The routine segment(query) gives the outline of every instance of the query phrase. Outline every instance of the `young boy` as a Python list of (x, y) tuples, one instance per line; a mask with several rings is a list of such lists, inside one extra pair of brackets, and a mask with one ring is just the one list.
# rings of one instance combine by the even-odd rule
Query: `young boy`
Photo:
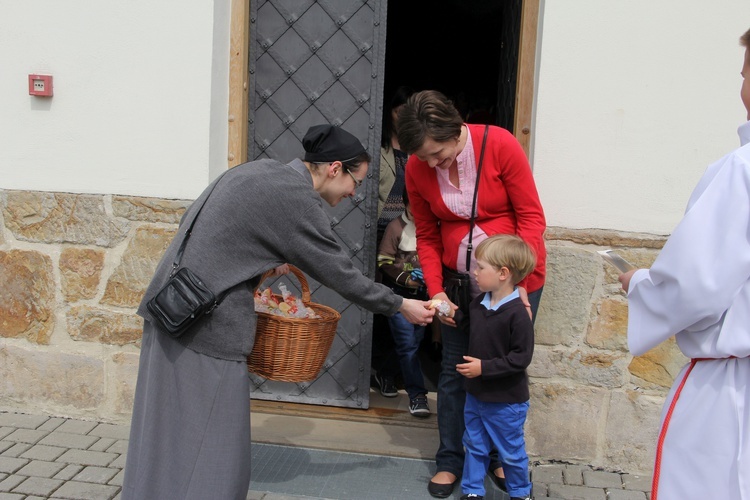
[[(388, 224), (379, 247), (377, 259), (382, 283), (390, 286), (393, 291), (405, 297), (427, 299), (416, 249), (416, 231), (409, 207), (408, 195), (404, 188), (403, 194), (404, 212)], [(409, 411), (412, 416), (425, 418), (430, 415), (425, 385), (418, 353), (419, 346), (424, 336), (425, 327), (409, 323), (399, 312), (388, 318), (388, 322), (398, 358), (405, 387), (410, 400)], [(378, 373), (377, 378), (382, 394), (388, 384)]]
[(497, 449), (505, 472), (507, 491), (512, 500), (530, 499), (531, 490), (524, 436), (524, 425), (529, 405), (529, 393), (527, 367), (531, 362), (534, 346), (533, 326), (528, 312), (520, 298), (516, 285), (534, 269), (536, 261), (535, 254), (522, 239), (514, 235), (495, 235), (481, 242), (476, 249), (477, 270), (473, 273), (481, 293), (469, 305), (470, 331), (468, 355), (463, 357), (466, 362), (456, 366), (457, 371), (466, 378), (465, 429), (463, 443), (466, 452), (461, 486), (464, 494), (461, 499), (484, 499), (484, 478), (490, 462), (490, 451), (493, 446)]
[[(641, 355), (674, 335), (681, 351), (691, 360), (678, 376), (666, 400), (657, 447), (651, 496), (652, 500), (704, 499), (740, 500), (750, 498), (750, 358), (750, 195), (750, 125), (749, 121), (739, 127), (740, 147), (709, 166), (690, 197), (684, 217), (675, 229), (650, 269), (631, 271), (619, 276), (629, 302), (628, 344), (632, 355)], [(745, 51), (741, 97), (750, 121), (750, 33), (749, 29), (739, 40)]]

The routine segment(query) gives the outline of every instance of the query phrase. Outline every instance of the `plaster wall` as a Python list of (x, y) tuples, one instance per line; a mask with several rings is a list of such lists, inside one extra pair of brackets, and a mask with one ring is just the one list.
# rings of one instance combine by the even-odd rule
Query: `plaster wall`
[(535, 175), (549, 225), (572, 228), (594, 228), (669, 234), (680, 219), (691, 191), (707, 166), (739, 145), (736, 129), (747, 117), (739, 97), (743, 51), (737, 40), (750, 26), (750, 3), (744, 0), (731, 0), (709, 3), (698, 0), (627, 1), (571, 0), (543, 1), (534, 138), (532, 157)]
[[(214, 165), (226, 168), (229, 34), (229, 1), (198, 0), (194, 2), (131, 0), (61, 2), (41, 0), (33, 2), (0, 2), (0, 59), (3, 63), (0, 90), (0, 180), (2, 188), (79, 193), (123, 193), (178, 198), (195, 198), (209, 181), (209, 169)], [(28, 96), (27, 74), (51, 74), (54, 78), (54, 97), (44, 98)]]

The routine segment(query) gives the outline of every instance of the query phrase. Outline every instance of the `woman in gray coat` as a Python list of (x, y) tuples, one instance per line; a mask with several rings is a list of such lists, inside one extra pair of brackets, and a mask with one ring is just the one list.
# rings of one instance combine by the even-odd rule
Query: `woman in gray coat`
[(329, 125), (312, 126), (303, 139), (306, 159), (285, 164), (269, 159), (246, 163), (228, 171), (204, 191), (182, 217), (181, 230), (192, 222), (205, 199), (180, 263), (197, 274), (216, 295), (227, 294), (219, 306), (177, 339), (160, 332), (145, 306), (168, 281), (172, 265), (185, 233), (180, 231), (163, 256), (138, 310), (145, 322), (122, 496), (122, 500), (174, 498), (185, 499), (246, 499), (250, 477), (250, 420), (249, 387), (246, 359), (254, 344), (256, 317), (252, 293), (264, 272), (289, 262), (349, 300), (376, 313), (391, 315), (399, 311), (413, 324), (431, 323), (433, 313), (424, 302), (403, 298), (363, 275), (352, 263), (335, 238), (321, 199), (333, 206), (352, 195), (365, 178), (370, 157), (359, 141), (346, 131)]

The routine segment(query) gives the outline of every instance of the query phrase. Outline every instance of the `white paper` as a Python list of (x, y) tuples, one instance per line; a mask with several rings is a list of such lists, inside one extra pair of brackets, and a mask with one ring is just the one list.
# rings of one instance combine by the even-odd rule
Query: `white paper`
[(613, 250), (609, 249), (596, 252), (601, 255), (604, 260), (616, 268), (622, 273), (632, 270), (637, 268), (623, 258)]

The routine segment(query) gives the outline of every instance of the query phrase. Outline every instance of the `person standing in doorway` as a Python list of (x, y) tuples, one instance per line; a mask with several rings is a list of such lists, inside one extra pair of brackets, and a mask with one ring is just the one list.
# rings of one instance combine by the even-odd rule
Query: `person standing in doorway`
[[(529, 308), (534, 319), (541, 298), (546, 272), (546, 252), (543, 235), (546, 228), (546, 221), (528, 160), (518, 141), (506, 130), (493, 126), (465, 124), (453, 104), (439, 91), (424, 91), (413, 95), (399, 112), (398, 137), (402, 150), (411, 155), (406, 167), (406, 184), (416, 227), (418, 252), (428, 293), (431, 298), (450, 302), (444, 287), (460, 279), (460, 274), (473, 273), (476, 263), (469, 241), (474, 245), (495, 234), (516, 234), (532, 247), (537, 257), (536, 266), (530, 275), (520, 283), (522, 300), (528, 295)], [(449, 497), (463, 469), (464, 459), (463, 445), (465, 392), (462, 377), (456, 370), (468, 349), (468, 315), (464, 310), (463, 321), (456, 323), (451, 317), (438, 315), (442, 328), (442, 361), (438, 387), (437, 409), (440, 444), (436, 457), (437, 472), (428, 485), (429, 494), (439, 498)], [(491, 476), (502, 488), (501, 463), (491, 463)], [(466, 294), (470, 300), (481, 292), (472, 279)], [(452, 309), (468, 308), (468, 301), (464, 304), (451, 303)], [(480, 160), (483, 165), (480, 175), (476, 172)], [(472, 212), (476, 192), (476, 211)], [(487, 142), (482, 160), (482, 145)]]
[[(393, 220), (399, 218), (404, 211), (404, 203), (402, 197), (404, 190), (404, 171), (408, 156), (400, 148), (397, 137), (398, 119), (398, 112), (413, 93), (411, 87), (399, 86), (383, 109), (380, 157), (377, 234), (376, 247), (379, 247), (387, 226)], [(400, 363), (396, 348), (396, 341), (390, 329), (393, 319), (376, 314), (373, 323), (373, 367), (375, 372), (374, 379), (381, 394), (385, 397), (392, 398), (398, 396), (396, 379), (400, 372)], [(377, 276), (378, 281), (382, 278), (380, 271)]]

